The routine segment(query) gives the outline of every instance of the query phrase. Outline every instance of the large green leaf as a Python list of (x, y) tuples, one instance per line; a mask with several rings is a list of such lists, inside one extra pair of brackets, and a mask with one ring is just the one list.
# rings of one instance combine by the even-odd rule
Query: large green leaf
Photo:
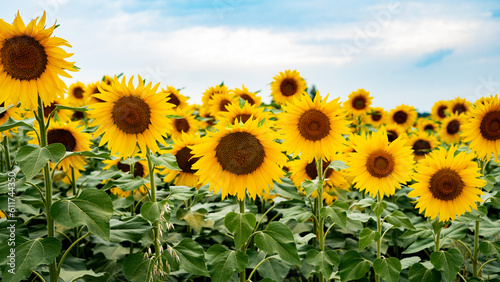
[(403, 228), (416, 231), (417, 230), (410, 220), (403, 212), (399, 211), (395, 211), (386, 217), (385, 216), (385, 221), (395, 226), (396, 227), (403, 227)]
[(132, 191), (138, 189), (143, 186), (146, 182), (146, 180), (141, 178), (135, 178), (133, 175), (127, 174), (117, 179), (112, 179), (106, 182), (106, 183), (102, 189), (102, 190), (106, 190), (111, 188), (114, 187), (119, 187), (121, 190), (126, 191)]
[(401, 262), (402, 269), (406, 269), (411, 267), (413, 265), (421, 261), (421, 258), (416, 256), (411, 256), (413, 257), (409, 257), (402, 259), (401, 258), (400, 264)]
[[(171, 212), (173, 207), (173, 203), (168, 200), (164, 200), (160, 202), (148, 202), (142, 205), (141, 209), (140, 210), (141, 215), (146, 219), (151, 222), (154, 222), (160, 218), (162, 214), (162, 210), (164, 212), (163, 215), (167, 220), (170, 218), (170, 212)], [(171, 208), (167, 210), (164, 205), (167, 205), (172, 208)]]
[(314, 266), (317, 272), (322, 272), (323, 276), (327, 278), (331, 276), (333, 272), (333, 268), (339, 265), (340, 261), (340, 258), (338, 254), (331, 250), (326, 251), (319, 251), (315, 249), (312, 249), (307, 252), (306, 257), (306, 262)]
[(150, 259), (144, 257), (144, 254), (139, 253), (135, 253), (130, 255), (124, 260), (123, 265), (123, 273), (127, 280), (133, 282), (141, 282), (148, 281), (149, 273), (152, 268), (153, 261)]
[[(290, 270), (290, 266), (285, 262), (281, 260), (278, 256), (273, 256), (272, 259), (264, 261), (257, 270), (258, 272), (263, 278), (272, 279), (272, 281), (276, 281), (280, 282), (284, 280)], [(259, 280), (262, 281), (264, 280)]]
[(63, 157), (66, 151), (65, 147), (60, 143), (54, 143), (42, 148), (37, 145), (26, 145), (21, 147), (18, 151), (16, 155), (16, 160), (25, 176), (26, 176), (26, 180), (30, 180), (37, 174), (38, 174), (49, 160), (56, 163)]
[(446, 251), (433, 252), (430, 257), (431, 261), (435, 268), (443, 273), (443, 277), (448, 281), (452, 281), (457, 274), (463, 262), (463, 257), (457, 249), (450, 249)]
[(307, 179), (303, 182), (301, 186), (304, 190), (305, 193), (307, 197), (309, 197), (316, 191), (321, 188), (322, 188), (322, 184), (319, 182), (319, 178), (317, 178), (313, 180), (307, 180)]
[(409, 254), (416, 253), (420, 251), (434, 246), (435, 244), (433, 237), (431, 236), (432, 237), (422, 238), (418, 238), (416, 241), (406, 248), (407, 249), (401, 253), (403, 254)]
[(205, 261), (205, 253), (202, 247), (197, 243), (190, 238), (185, 238), (178, 244), (173, 248), (180, 260), (180, 268), (184, 269), (185, 271), (194, 275), (200, 275), (207, 276), (209, 275), (207, 269)]
[[(11, 271), (13, 265), (9, 265), (9, 263), (2, 265), (2, 280), (6, 282), (15, 282), (20, 281), (30, 276), (32, 270), (41, 265), (46, 265), (52, 263), (61, 251), (62, 245), (60, 241), (53, 237), (48, 237), (46, 238), (27, 241), (20, 245), (15, 247), (15, 269)], [(0, 254), (3, 258), (11, 255), (9, 248), (9, 253), (5, 254), (5, 253)]]
[(209, 263), (208, 268), (212, 281), (217, 282), (225, 282), (229, 280), (234, 273), (238, 273), (244, 270), (248, 263), (248, 255), (242, 252), (238, 252), (233, 250), (229, 250), (222, 245), (216, 245), (211, 246), (208, 250), (206, 254), (206, 258)]
[(323, 207), (320, 211), (320, 215), (324, 218), (331, 217), (334, 222), (340, 227), (344, 230), (347, 231), (347, 215), (346, 211), (338, 207), (334, 206), (326, 206), (328, 207)]
[(178, 165), (177, 162), (176, 158), (173, 154), (167, 153), (165, 153), (158, 157), (151, 155), (151, 160), (155, 165), (159, 167), (163, 167), (167, 168), (171, 170), (181, 170)]
[(360, 279), (365, 276), (368, 271), (369, 271), (371, 266), (370, 262), (365, 259), (357, 252), (353, 250), (349, 250), (342, 256), (340, 261), (339, 270), (341, 281), (349, 281), (353, 280)]
[(365, 228), (360, 232), (359, 237), (359, 248), (358, 246), (359, 251), (361, 251), (367, 247), (373, 242), (378, 239), (377, 237), (377, 233), (379, 237), (380, 236), (377, 232), (373, 231), (372, 230), (368, 228)]
[(35, 118), (26, 119), (22, 121), (17, 121), (15, 120), (11, 117), (9, 117), (7, 121), (0, 126), (0, 132), (8, 130), (16, 127), (23, 126), (27, 127), (31, 130), (35, 130), (32, 124), (33, 124)]
[(231, 212), (225, 216), (224, 220), (224, 224), (229, 231), (234, 234), (235, 249), (239, 249), (245, 244), (252, 234), (256, 224), (256, 218), (254, 214), (248, 213), (243, 214), (239, 213)]
[(110, 197), (103, 191), (96, 189), (85, 189), (78, 197), (68, 200), (66, 199), (55, 202), (52, 206), (50, 212), (55, 222), (70, 228), (86, 225), (90, 232), (106, 240), (110, 241), (110, 226), (109, 222), (113, 213), (113, 206)]
[(383, 202), (374, 202), (371, 204), (371, 208), (374, 213), (376, 216), (380, 216), (383, 212), (386, 208), (387, 209), (388, 204), (387, 203), (382, 201)]
[(69, 152), (67, 152), (64, 156), (64, 158), (67, 158), (73, 156), (81, 156), (95, 158), (106, 159), (110, 159), (110, 157), (109, 153), (99, 151), (99, 148), (96, 147), (90, 151)]
[(143, 217), (136, 216), (125, 221), (114, 219), (110, 219), (110, 241), (118, 243), (126, 241), (137, 243), (153, 228)]
[(300, 260), (298, 254), (297, 248), (295, 242), (292, 232), (289, 227), (282, 223), (278, 222), (271, 222), (266, 230), (258, 232), (255, 236), (254, 240), (257, 247), (268, 254), (272, 254), (277, 252), (280, 257), (284, 260), (293, 264), (300, 265)]
[(280, 222), (286, 223), (287, 222), (292, 219), (293, 219), (300, 223), (308, 220), (311, 218), (312, 214), (311, 212), (306, 210), (302, 207), (298, 205), (293, 206), (281, 209), (275, 209), (277, 212), (282, 214), (283, 216), (280, 220)]
[(409, 273), (409, 281), (412, 282), (440, 282), (441, 280), (441, 273), (435, 269), (434, 268), (430, 269), (419, 263), (416, 263), (410, 268)]
[(377, 258), (374, 262), (373, 267), (376, 273), (387, 282), (396, 282), (398, 281), (400, 272), (401, 272), (402, 266), (400, 262), (397, 258), (391, 257), (390, 258), (378, 259)]
[(488, 256), (492, 255), (496, 255), (499, 259), (500, 261), (500, 241), (494, 242), (486, 241), (482, 241), (479, 246), (479, 250), (485, 255)]

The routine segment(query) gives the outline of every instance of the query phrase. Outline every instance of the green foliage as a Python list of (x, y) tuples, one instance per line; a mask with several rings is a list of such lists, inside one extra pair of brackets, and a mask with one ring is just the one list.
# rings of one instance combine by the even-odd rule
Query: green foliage
[(238, 273), (244, 270), (248, 263), (248, 255), (245, 253), (228, 249), (222, 245), (213, 245), (207, 250), (206, 255), (206, 259), (208, 262), (208, 270), (212, 281), (219, 282), (225, 282), (229, 280), (234, 273)]
[(457, 249), (451, 249), (447, 251), (440, 251), (432, 253), (430, 258), (432, 263), (436, 269), (442, 272), (443, 276), (447, 281), (451, 281), (457, 274), (463, 262), (463, 257)]
[(353, 250), (349, 250), (341, 258), (339, 267), (340, 277), (342, 281), (348, 281), (360, 279), (365, 276), (366, 273), (370, 270), (371, 266), (370, 262), (365, 259), (357, 252)]
[(442, 277), (440, 272), (433, 268), (430, 269), (419, 263), (415, 263), (410, 269), (409, 274), (409, 281), (412, 282), (440, 282)]
[(282, 223), (278, 222), (271, 222), (266, 230), (258, 232), (257, 233), (254, 240), (257, 247), (266, 253), (271, 254), (278, 253), (281, 259), (293, 264), (300, 265), (300, 260), (298, 254), (297, 248), (295, 242), (292, 232), (289, 227)]
[(243, 214), (239, 213), (231, 212), (225, 216), (224, 220), (224, 224), (229, 231), (234, 234), (235, 249), (239, 249), (245, 244), (252, 234), (254, 228), (256, 224), (256, 218), (254, 214), (248, 213)]
[(35, 175), (39, 173), (49, 160), (56, 163), (63, 157), (66, 151), (65, 147), (59, 143), (54, 143), (42, 148), (37, 145), (25, 145), (19, 149), (16, 155), (16, 160), (20, 167), (22, 172), (26, 175), (26, 180), (32, 179)]
[(373, 266), (375, 272), (382, 278), (386, 281), (391, 282), (397, 282), (399, 279), (399, 275), (402, 269), (402, 266), (400, 262), (397, 258), (391, 257), (392, 258), (377, 259), (374, 261)]

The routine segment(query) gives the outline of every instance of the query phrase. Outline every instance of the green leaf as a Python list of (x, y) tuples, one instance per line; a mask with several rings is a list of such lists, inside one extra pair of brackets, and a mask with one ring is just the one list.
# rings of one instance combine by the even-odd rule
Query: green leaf
[(169, 219), (168, 215), (170, 214), (171, 209), (167, 210), (164, 205), (167, 205), (173, 208), (173, 203), (168, 200), (164, 200), (160, 202), (148, 202), (142, 205), (141, 209), (140, 210), (141, 215), (147, 220), (151, 222), (154, 222), (160, 218), (162, 214), (162, 210), (164, 212), (164, 216), (167, 215), (166, 219), (168, 220)]
[(303, 182), (301, 186), (304, 190), (305, 193), (307, 197), (309, 197), (317, 190), (321, 188), (322, 188), (322, 184), (320, 182), (318, 178), (317, 178), (313, 180), (307, 180), (307, 179)]
[(156, 166), (163, 167), (167, 168), (171, 170), (176, 170), (180, 171), (181, 170), (178, 165), (177, 162), (176, 158), (173, 154), (169, 153), (165, 153), (158, 157), (151, 155), (151, 160)]
[(175, 115), (166, 115), (167, 118), (176, 119), (183, 119), (184, 117), (183, 116)]
[(403, 251), (402, 254), (409, 254), (416, 253), (425, 249), (436, 246), (433, 238), (431, 235), (431, 237), (423, 238), (419, 238), (412, 244), (406, 248), (407, 249)]
[(96, 158), (105, 159), (111, 159), (110, 154), (106, 152), (102, 152), (97, 148), (95, 148), (91, 150), (93, 151), (87, 151), (71, 152), (67, 152), (65, 156), (64, 154), (64, 158), (67, 158), (73, 156), (80, 156)]
[(74, 107), (62, 105), (57, 104), (54, 110), (68, 110), (84, 112), (88, 111), (90, 110), (86, 107), (88, 106), (80, 107)]
[(212, 228), (215, 222), (211, 220), (207, 220), (207, 211), (203, 209), (195, 210), (197, 211), (182, 209), (183, 208), (179, 209), (178, 210), (176, 215), (177, 219), (186, 221), (191, 228), (197, 233), (200, 233), (202, 228), (204, 227), (208, 228)]
[(285, 223), (292, 219), (296, 219), (295, 220), (300, 223), (306, 221), (310, 219), (312, 215), (312, 212), (306, 210), (302, 207), (298, 205), (293, 206), (281, 209), (275, 209), (277, 212), (282, 214), (284, 216), (278, 221)]
[(360, 232), (359, 237), (359, 248), (358, 246), (359, 251), (361, 251), (367, 247), (373, 242), (375, 241), (377, 236), (377, 232), (373, 231), (372, 230), (368, 228), (365, 228)]
[(365, 259), (357, 252), (353, 250), (349, 250), (342, 256), (340, 261), (339, 270), (341, 281), (348, 281), (360, 279), (365, 276), (368, 271), (369, 271), (371, 267), (370, 262)]
[(383, 202), (374, 202), (371, 204), (371, 208), (376, 216), (380, 216), (387, 207), (388, 205), (387, 203), (382, 201)]
[(483, 176), (480, 178), (486, 181), (486, 185), (481, 188), (485, 190), (485, 191), (490, 192), (493, 188), (496, 183), (496, 180), (494, 176), (490, 175), (485, 175), (487, 176)]
[(210, 274), (210, 278), (215, 282), (225, 282), (229, 280), (234, 273), (238, 273), (244, 270), (248, 264), (248, 255), (242, 252), (238, 252), (233, 250), (229, 250), (222, 245), (217, 244), (210, 247), (207, 251), (206, 255), (206, 259), (209, 263), (208, 270)]
[(153, 228), (143, 217), (136, 216), (125, 221), (122, 221), (114, 219), (110, 219), (110, 241), (118, 243), (126, 241), (137, 243)]
[(300, 261), (297, 249), (292, 232), (289, 227), (282, 223), (278, 222), (271, 222), (266, 230), (258, 232), (255, 237), (254, 241), (257, 247), (268, 254), (272, 254), (277, 252), (280, 257), (284, 260), (293, 264), (300, 265)]
[(111, 188), (114, 187), (119, 187), (121, 190), (126, 191), (132, 191), (138, 189), (143, 186), (146, 182), (145, 180), (141, 178), (137, 179), (133, 175), (127, 174), (117, 179), (112, 179), (106, 182), (106, 183), (102, 189), (102, 190), (106, 190)]
[(498, 192), (490, 199), (492, 204), (497, 207), (500, 207), (500, 191)]
[(125, 277), (128, 281), (135, 282), (141, 282), (148, 281), (148, 272), (152, 265), (152, 260), (144, 257), (144, 254), (140, 253), (135, 253), (130, 255), (124, 260), (123, 265), (123, 273)]
[(421, 258), (416, 256), (412, 256), (412, 257), (405, 258), (400, 261), (402, 269), (406, 269), (417, 263), (421, 261)]
[(254, 228), (256, 224), (256, 218), (254, 214), (248, 213), (243, 214), (239, 213), (231, 212), (225, 216), (224, 220), (224, 224), (231, 233), (234, 234), (235, 249), (239, 249), (245, 244), (252, 234)]
[(97, 244), (92, 250), (94, 254), (101, 253), (109, 260), (119, 260), (123, 258), (130, 253), (130, 248), (121, 246), (122, 245), (116, 244), (109, 245), (101, 244)]
[(83, 225), (87, 226), (89, 232), (109, 241), (110, 239), (110, 226), (109, 222), (113, 213), (113, 208), (112, 201), (106, 193), (100, 190), (90, 188), (82, 191), (82, 193), (77, 197), (67, 201), (66, 199), (55, 202), (50, 210), (50, 212), (55, 222), (64, 226), (71, 228), (78, 227)]
[(343, 169), (347, 169), (349, 166), (346, 165), (344, 161), (337, 160), (333, 160), (329, 165), (328, 168), (331, 168), (337, 171), (339, 171)]
[(440, 282), (441, 280), (441, 273), (435, 269), (434, 268), (430, 269), (426, 268), (423, 264), (417, 263), (410, 268), (409, 273), (409, 281), (412, 282)]
[(389, 215), (384, 220), (396, 227), (402, 227), (406, 229), (413, 230), (417, 230), (410, 220), (403, 212), (399, 211), (395, 211)]
[(267, 281), (283, 281), (286, 277), (291, 267), (288, 265), (277, 256), (273, 256), (271, 260), (267, 260), (262, 263), (256, 271), (265, 279), (258, 281), (265, 281), (267, 278)]
[(495, 255), (500, 258), (500, 241), (494, 242), (487, 241), (483, 241), (479, 244), (479, 248), (480, 252), (487, 256)]
[(458, 239), (456, 240), (463, 239), (467, 234), (468, 224), (465, 224), (457, 222), (452, 222), (451, 226), (448, 227), (443, 229), (441, 235), (442, 233), (443, 238), (446, 237), (452, 239)]
[(330, 277), (333, 272), (334, 266), (338, 266), (340, 262), (340, 258), (338, 254), (331, 250), (326, 251), (319, 251), (315, 249), (312, 249), (307, 252), (306, 257), (306, 262), (314, 266), (317, 272), (321, 272), (326, 278)]
[(0, 126), (0, 132), (12, 129), (13, 128), (23, 126), (27, 127), (32, 130), (35, 130), (34, 126), (33, 128), (33, 123), (35, 119), (35, 118), (26, 119), (22, 121), (17, 121), (15, 120), (11, 117), (9, 117), (7, 121)]
[(434, 252), (430, 255), (431, 262), (437, 270), (442, 271), (444, 278), (448, 281), (452, 281), (457, 274), (463, 262), (463, 257), (457, 249), (450, 249), (446, 251), (442, 251)]
[(205, 253), (202, 247), (198, 243), (194, 241), (190, 238), (185, 238), (178, 244), (173, 248), (180, 260), (180, 267), (187, 272), (194, 275), (198, 275), (209, 276), (206, 265), (205, 260)]
[(396, 282), (398, 281), (400, 272), (401, 272), (402, 266), (400, 262), (397, 258), (391, 257), (390, 258), (378, 259), (377, 258), (374, 262), (373, 267), (376, 273), (380, 275), (381, 278), (388, 282), (392, 282), (390, 281)]
[(20, 167), (22, 171), (25, 175), (27, 180), (32, 179), (35, 175), (39, 173), (49, 160), (56, 163), (61, 159), (66, 151), (64, 145), (58, 143), (54, 143), (42, 148), (37, 145), (26, 145), (21, 147), (18, 151), (16, 155), (16, 160)]
[(347, 231), (347, 213), (342, 209), (336, 206), (326, 206), (328, 207), (323, 207), (320, 211), (320, 215), (324, 218), (331, 217), (334, 222), (344, 230)]
[[(14, 273), (10, 272), (9, 271), (12, 265), (6, 264), (2, 265), (2, 280), (6, 282), (15, 282), (20, 281), (30, 276), (33, 269), (36, 269), (38, 266), (43, 265), (51, 264), (59, 254), (61, 251), (62, 245), (60, 241), (53, 237), (48, 237), (46, 238), (27, 241), (19, 246), (15, 246), (15, 268)], [(2, 253), (1, 256), (4, 257), (11, 256), (10, 249), (7, 249), (9, 253)]]
[(166, 198), (173, 200), (177, 200), (186, 201), (190, 199), (196, 193), (196, 189), (191, 188), (186, 186), (170, 186), (170, 193), (168, 197)]
[(280, 179), (282, 183), (274, 182), (273, 185), (273, 192), (280, 195), (280, 196), (288, 199), (292, 199), (303, 200), (303, 196), (300, 195), (297, 188), (293, 183), (288, 177), (283, 177), (285, 178), (280, 178)]

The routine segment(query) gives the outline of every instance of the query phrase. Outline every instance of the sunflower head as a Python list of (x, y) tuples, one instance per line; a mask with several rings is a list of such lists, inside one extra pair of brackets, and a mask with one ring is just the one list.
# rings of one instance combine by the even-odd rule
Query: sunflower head
[(170, 119), (172, 128), (171, 135), (172, 138), (180, 139), (183, 134), (194, 135), (197, 133), (200, 126), (200, 123), (193, 114), (189, 107), (181, 108), (177, 107), (171, 112), (176, 117)]
[(397, 139), (397, 138), (406, 136), (406, 130), (398, 125), (393, 123), (389, 123), (389, 124), (380, 126), (384, 128), (387, 135), (388, 141), (390, 143)]
[(68, 90), (68, 94), (67, 101), (68, 99), (68, 104), (72, 106), (83, 106), (87, 104), (88, 99), (89, 98), (84, 95), (86, 90), (86, 87), (84, 83), (80, 82), (76, 82), (76, 83), (71, 84)]
[(169, 99), (168, 102), (174, 105), (174, 108), (184, 108), (190, 105), (186, 102), (189, 98), (181, 94), (179, 90), (172, 86), (167, 86), (167, 88), (165, 89), (161, 88), (161, 92), (166, 93)]
[(228, 123), (233, 124), (236, 122), (240, 122), (244, 123), (250, 119), (254, 119), (260, 121), (264, 119), (269, 123), (270, 113), (264, 111), (265, 107), (257, 107), (257, 104), (251, 105), (246, 100), (242, 107), (239, 103), (233, 103), (229, 104), (226, 108), (228, 112), (222, 112), (220, 117), (228, 122)]
[(388, 115), (386, 111), (381, 107), (372, 107), (368, 113), (366, 119), (365, 117), (364, 122), (371, 125), (376, 128), (380, 127), (383, 124), (385, 124)]
[(454, 113), (447, 117), (442, 121), (441, 128), (439, 131), (439, 137), (443, 142), (450, 143), (458, 143), (461, 139), (460, 134), (462, 125), (465, 123), (466, 119), (463, 114), (458, 114)]
[(412, 146), (413, 154), (415, 161), (418, 161), (422, 159), (434, 149), (438, 144), (437, 138), (433, 135), (428, 132), (424, 131), (415, 131), (409, 133), (407, 144)]
[(421, 131), (426, 131), (430, 133), (435, 133), (437, 132), (439, 128), (439, 124), (434, 121), (435, 120), (428, 118), (424, 118), (422, 117), (417, 119), (417, 128)]
[(440, 121), (447, 117), (447, 113), (449, 112), (449, 101), (442, 100), (438, 100), (440, 101), (435, 102), (432, 108), (431, 109), (431, 116), (434, 120), (439, 121)]
[(67, 71), (76, 71), (74, 64), (64, 60), (72, 55), (67, 53), (59, 46), (71, 47), (66, 40), (51, 36), (56, 25), (45, 29), (46, 13), (40, 18), (34, 19), (25, 25), (18, 11), (12, 25), (4, 22), (0, 26), (0, 93), (0, 101), (8, 105), (21, 103), (21, 107), (33, 110), (38, 106), (38, 95), (45, 104), (50, 104), (56, 99), (63, 96), (67, 87), (64, 82), (60, 79), (59, 75), (71, 78)]
[(251, 105), (256, 105), (257, 107), (261, 105), (261, 99), (257, 94), (256, 92), (249, 92), (249, 90), (243, 85), (242, 84), (242, 89), (237, 88), (233, 90), (233, 94), (238, 97), (246, 101)]
[(160, 173), (165, 175), (164, 181), (169, 182), (175, 179), (174, 184), (179, 185), (199, 188), (199, 176), (194, 173), (198, 171), (193, 168), (193, 164), (197, 162), (199, 158), (195, 157), (194, 156), (190, 147), (200, 143), (200, 139), (198, 135), (190, 135), (183, 133), (181, 137), (173, 140), (174, 144), (172, 150), (165, 151), (174, 155), (181, 171), (171, 170), (166, 168)]
[(481, 201), (479, 195), (483, 194), (478, 188), (483, 187), (487, 182), (479, 178), (481, 175), (477, 163), (473, 161), (474, 155), (463, 152), (455, 155), (457, 147), (453, 145), (448, 150), (441, 148), (432, 152), (424, 159), (420, 161), (416, 168), (416, 172), (413, 178), (417, 182), (409, 187), (414, 189), (407, 195), (410, 197), (418, 197), (416, 207), (421, 214), (425, 209), (425, 216), (433, 219), (439, 216), (439, 221), (453, 220), (468, 211), (470, 212), (471, 208), (476, 209), (476, 201)]
[(102, 100), (103, 102), (91, 105), (91, 114), (94, 120), (90, 126), (99, 126), (94, 135), (103, 135), (100, 142), (100, 147), (106, 143), (113, 154), (117, 154), (122, 157), (128, 157), (137, 152), (137, 143), (143, 152), (146, 152), (147, 148), (154, 152), (160, 150), (156, 141), (166, 144), (164, 139), (171, 130), (171, 128), (168, 118), (164, 115), (172, 109), (173, 105), (167, 102), (166, 94), (162, 93), (156, 93), (159, 83), (154, 86), (150, 83), (145, 86), (141, 76), (138, 77), (139, 83), (137, 87), (133, 87), (133, 76), (127, 83), (124, 76), (121, 82), (115, 76), (113, 84), (113, 87), (99, 87), (100, 94), (94, 94), (95, 97)]
[(369, 96), (369, 92), (363, 89), (358, 89), (357, 91), (353, 91), (348, 97), (348, 100), (342, 105), (346, 110), (355, 117), (364, 115), (370, 112), (370, 106), (372, 102), (373, 97)]
[(405, 105), (404, 104), (398, 106), (390, 111), (389, 116), (389, 123), (393, 123), (398, 125), (406, 130), (412, 127), (416, 120), (418, 115), (417, 112), (414, 107)]
[(235, 103), (238, 104), (238, 98), (233, 95), (232, 95), (228, 93), (224, 94), (221, 94), (213, 96), (211, 100), (210, 100), (208, 104), (208, 108), (210, 115), (216, 118), (216, 120), (220, 119), (223, 113), (228, 112), (227, 106), (228, 107), (231, 103)]
[(294, 97), (300, 98), (307, 88), (306, 83), (304, 80), (296, 70), (286, 70), (285, 72), (281, 72), (273, 78), (273, 82), (271, 83), (271, 87), (273, 99), (277, 104), (284, 104), (287, 102), (293, 102)]
[(214, 87), (210, 87), (203, 93), (202, 100), (202, 106), (208, 108), (209, 106), (209, 104), (213, 97), (223, 94), (228, 94), (229, 92), (228, 88), (222, 83), (223, 84), (218, 85)]
[(450, 113), (456, 114), (458, 115), (463, 114), (467, 114), (470, 110), (472, 105), (470, 102), (463, 98), (458, 97), (453, 100), (449, 101), (448, 108)]

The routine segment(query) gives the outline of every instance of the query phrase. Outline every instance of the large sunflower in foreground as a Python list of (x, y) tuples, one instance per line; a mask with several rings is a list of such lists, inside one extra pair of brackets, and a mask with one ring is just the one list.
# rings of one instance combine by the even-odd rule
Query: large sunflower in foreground
[(42, 100), (44, 104), (51, 104), (57, 97), (62, 97), (67, 87), (64, 82), (60, 79), (59, 75), (71, 78), (67, 71), (76, 71), (73, 63), (64, 60), (72, 55), (67, 53), (59, 46), (71, 47), (65, 39), (51, 36), (56, 25), (45, 29), (46, 14), (44, 13), (40, 20), (34, 18), (26, 27), (18, 11), (12, 25), (0, 20), (0, 94), (0, 102), (9, 105), (16, 105), (21, 101), (21, 107), (33, 111), (38, 105), (38, 95)]
[(281, 131), (283, 134), (283, 144), (289, 154), (290, 152), (294, 157), (300, 154), (301, 158), (309, 160), (322, 158), (325, 156), (331, 156), (342, 149), (345, 140), (342, 134), (349, 135), (348, 122), (345, 117), (345, 112), (341, 110), (338, 98), (327, 103), (328, 95), (322, 99), (318, 91), (313, 101), (308, 95), (303, 94), (301, 99), (294, 97), (294, 103), (288, 103), (283, 108), (284, 112), (279, 115), (279, 120)]
[(449, 108), (448, 110), (449, 104), (448, 106), (449, 102), (450, 101), (440, 100), (436, 102), (435, 102), (431, 110), (431, 116), (434, 120), (439, 121), (440, 121), (446, 118), (447, 116), (447, 112), (449, 112)]
[(441, 127), (439, 131), (439, 137), (441, 141), (448, 143), (457, 143), (461, 141), (460, 131), (462, 130), (461, 127), (466, 121), (465, 115), (459, 114), (454, 113), (444, 119), (442, 123)]
[(300, 98), (305, 91), (307, 87), (305, 81), (296, 70), (287, 70), (284, 72), (279, 72), (281, 74), (274, 76), (272, 84), (271, 82), (271, 87), (273, 99), (277, 104), (284, 104), (287, 102), (293, 102), (294, 97)]
[(356, 152), (349, 153), (345, 163), (350, 167), (346, 170), (353, 178), (356, 188), (367, 193), (374, 198), (379, 194), (381, 198), (385, 195), (390, 196), (395, 194), (395, 189), (400, 187), (400, 183), (405, 183), (411, 180), (411, 176), (414, 162), (411, 147), (407, 145), (405, 139), (399, 138), (390, 143), (388, 141), (387, 134), (383, 128), (376, 132), (372, 132), (371, 135), (352, 135), (352, 146)]
[(474, 155), (466, 152), (461, 152), (455, 156), (456, 146), (452, 146), (447, 152), (444, 148), (434, 151), (418, 164), (413, 179), (418, 182), (409, 186), (414, 189), (408, 193), (408, 197), (418, 197), (416, 207), (421, 214), (425, 209), (425, 216), (433, 219), (439, 216), (439, 221), (453, 220), (472, 208), (477, 210), (476, 201), (481, 201), (479, 195), (483, 195), (482, 191), (478, 188), (483, 187), (487, 182), (479, 178), (481, 175), (477, 163), (473, 161)]
[(343, 107), (351, 114), (356, 117), (369, 113), (370, 109), (371, 101), (374, 98), (369, 96), (369, 92), (363, 89), (358, 89), (357, 91), (353, 91), (348, 97), (348, 99), (344, 104), (343, 102)]
[(174, 139), (173, 149), (166, 151), (166, 152), (174, 155), (181, 171), (175, 170), (171, 170), (166, 168), (160, 173), (165, 175), (164, 181), (167, 182), (174, 180), (174, 184), (177, 185), (192, 187), (199, 187), (198, 183), (199, 181), (199, 176), (195, 175), (196, 169), (193, 169), (193, 164), (197, 162), (199, 158), (193, 157), (192, 151), (189, 147), (194, 145), (199, 144), (201, 139), (196, 135), (190, 135), (183, 133), (181, 137)]
[(222, 196), (223, 200), (227, 195), (236, 195), (240, 201), (245, 198), (245, 190), (249, 192), (251, 198), (269, 191), (269, 187), (273, 187), (273, 180), (280, 182), (280, 178), (286, 174), (280, 167), (285, 163), (287, 158), (282, 152), (282, 145), (273, 141), (278, 137), (267, 125), (258, 126), (258, 120), (248, 120), (245, 124), (235, 122), (231, 127), (223, 123), (219, 123), (215, 126), (216, 132), (208, 132), (206, 136), (201, 139), (201, 143), (190, 147), (195, 158), (200, 158), (191, 168), (198, 170), (195, 174), (199, 176), (202, 184), (210, 183), (209, 189), (216, 192), (222, 189)]
[(484, 104), (477, 103), (475, 107), (470, 112), (468, 121), (462, 125), (462, 136), (465, 142), (470, 142), (469, 147), (476, 152), (479, 158), (483, 158), (490, 159), (492, 153), (495, 159), (497, 159), (500, 152), (500, 100), (497, 95), (488, 100), (490, 101), (485, 101)]
[(91, 115), (94, 120), (90, 126), (99, 126), (95, 132), (95, 136), (103, 134), (99, 146), (101, 146), (107, 143), (107, 145), (112, 154), (117, 154), (122, 157), (128, 157), (133, 155), (137, 150), (137, 144), (144, 153), (148, 147), (153, 153), (159, 150), (157, 141), (166, 145), (164, 139), (171, 130), (169, 120), (165, 115), (174, 106), (167, 102), (166, 94), (162, 93), (156, 93), (159, 83), (154, 86), (150, 83), (144, 86), (143, 80), (140, 76), (138, 77), (139, 83), (137, 87), (133, 87), (133, 75), (127, 83), (124, 76), (120, 83), (115, 76), (112, 88), (103, 84), (104, 88), (100, 88), (100, 94), (94, 94), (96, 98), (103, 100), (104, 102), (94, 104), (89, 107)]
[(418, 114), (414, 107), (402, 104), (391, 110), (389, 114), (388, 123), (394, 123), (406, 129), (406, 130), (412, 127), (415, 122), (416, 122)]

